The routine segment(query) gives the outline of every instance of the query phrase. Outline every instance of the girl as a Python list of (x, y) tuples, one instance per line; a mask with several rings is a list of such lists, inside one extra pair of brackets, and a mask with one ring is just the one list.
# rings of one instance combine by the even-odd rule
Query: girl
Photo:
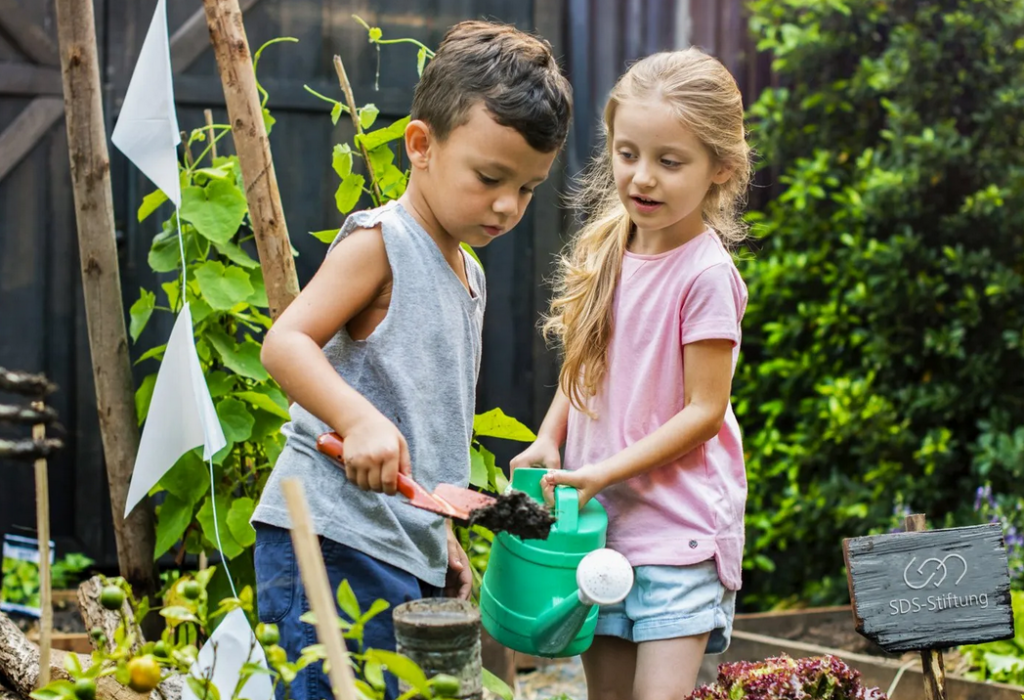
[(601, 609), (595, 642), (583, 658), (591, 700), (654, 700), (682, 698), (693, 691), (703, 654), (724, 652), (730, 637), (736, 591), (740, 586), (746, 480), (740, 432), (730, 404), (731, 382), (737, 358), (747, 291), (725, 246), (740, 242), (745, 232), (737, 216), (750, 176), (741, 95), (730, 73), (717, 61), (694, 48), (653, 55), (634, 64), (613, 88), (603, 117), (608, 149), (587, 174), (580, 197), (589, 218), (561, 261), (555, 296), (543, 330), (559, 340), (564, 356), (558, 392), (532, 445), (512, 461), (512, 468), (534, 465), (560, 469), (559, 446), (565, 441), (565, 471), (552, 471), (543, 479), (547, 491), (561, 484), (577, 487), (581, 504), (596, 496), (609, 512), (608, 546), (624, 554), (635, 568), (635, 586), (623, 604)]

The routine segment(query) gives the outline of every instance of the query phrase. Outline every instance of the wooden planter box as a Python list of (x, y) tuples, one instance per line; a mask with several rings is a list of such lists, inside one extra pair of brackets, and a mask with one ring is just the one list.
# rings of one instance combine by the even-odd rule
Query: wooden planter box
[[(65, 651), (89, 654), (94, 651), (87, 632), (68, 632), (54, 631), (51, 635), (51, 648)], [(77, 617), (77, 589), (68, 589), (66, 590), (56, 590), (52, 592), (54, 611), (66, 609), (75, 611)], [(38, 628), (29, 631), (25, 636), (31, 641), (38, 644), (39, 640)]]
[[(896, 655), (888, 654), (856, 633), (850, 606), (736, 615), (730, 648), (724, 654), (704, 657), (697, 684), (713, 683), (716, 677), (718, 664), (736, 661), (756, 661), (785, 653), (794, 658), (825, 655), (836, 656), (861, 673), (864, 684), (887, 691), (905, 660)], [(947, 700), (1021, 700), (1024, 687), (973, 681), (947, 673)], [(893, 694), (896, 700), (925, 700), (922, 675), (919, 664), (905, 670)]]

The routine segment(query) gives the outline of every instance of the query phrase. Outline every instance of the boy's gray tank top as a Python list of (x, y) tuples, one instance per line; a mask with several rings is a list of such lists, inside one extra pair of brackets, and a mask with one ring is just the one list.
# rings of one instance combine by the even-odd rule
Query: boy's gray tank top
[[(432, 238), (396, 200), (378, 209), (354, 213), (349, 216), (330, 249), (356, 228), (380, 227), (393, 277), (391, 301), (384, 319), (365, 341), (353, 341), (344, 327), (322, 349), (338, 373), (398, 427), (408, 443), (413, 478), (430, 491), (440, 483), (468, 485), (476, 382), (479, 370), (485, 293), (484, 270), (463, 251), (472, 296), (452, 269)], [(283, 479), (297, 476), (302, 482), (315, 530), (319, 535), (351, 547), (412, 574), (431, 585), (443, 587), (447, 568), (446, 530), (442, 517), (407, 505), (405, 497), (363, 491), (346, 479), (343, 468), (316, 450), (316, 437), (332, 428), (295, 403), (291, 406), (291, 421), (281, 428), (287, 439), (251, 520), (288, 529), (292, 526), (280, 486)]]

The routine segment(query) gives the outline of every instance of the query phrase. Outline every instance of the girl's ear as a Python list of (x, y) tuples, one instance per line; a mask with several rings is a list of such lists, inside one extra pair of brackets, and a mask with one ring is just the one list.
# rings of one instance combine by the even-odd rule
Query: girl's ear
[(412, 167), (421, 169), (425, 169), (429, 163), (430, 151), (433, 140), (432, 133), (429, 125), (421, 120), (413, 120), (407, 125), (404, 136), (406, 154)]
[(712, 182), (717, 185), (723, 185), (734, 175), (734, 168), (722, 165), (719, 165), (712, 177)]

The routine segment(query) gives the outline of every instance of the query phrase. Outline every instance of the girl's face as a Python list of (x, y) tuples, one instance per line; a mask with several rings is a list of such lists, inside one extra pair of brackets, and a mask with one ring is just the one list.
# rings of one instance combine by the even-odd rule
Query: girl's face
[(673, 244), (679, 244), (703, 232), (706, 228), (701, 214), (702, 202), (712, 184), (724, 184), (732, 173), (713, 161), (706, 149), (693, 133), (679, 121), (664, 100), (652, 99), (619, 104), (614, 113), (612, 129), (612, 152), (614, 177), (618, 193), (639, 233), (661, 233)]

